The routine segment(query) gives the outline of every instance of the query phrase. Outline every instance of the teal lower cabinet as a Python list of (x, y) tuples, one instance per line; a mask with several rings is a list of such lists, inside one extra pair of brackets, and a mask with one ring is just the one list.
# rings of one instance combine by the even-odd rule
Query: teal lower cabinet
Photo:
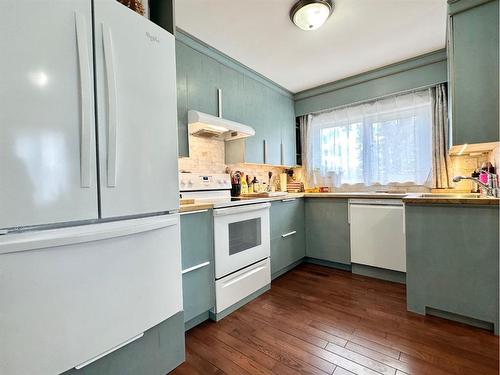
[(498, 334), (499, 328), (499, 211), (498, 206), (407, 205), (405, 211), (406, 225), (407, 283), (407, 309), (416, 313), (436, 315), (493, 330)]
[(338, 198), (305, 198), (306, 245), (306, 254), (309, 261), (333, 266), (337, 265), (341, 268), (350, 269), (350, 234), (348, 218), (348, 199)]
[(211, 210), (198, 211), (183, 213), (181, 215), (181, 244), (183, 279), (183, 298), (185, 329), (187, 330), (209, 318), (208, 311), (215, 306), (214, 250), (213, 247), (213, 219)]
[(278, 201), (273, 201), (271, 206), (270, 213), (271, 249), (271, 274), (273, 279), (279, 276), (293, 268), (302, 261), (305, 255), (305, 236), (304, 213), (304, 199), (289, 198)]
[(184, 313), (180, 312), (157, 325), (146, 331), (142, 337), (80, 369), (72, 369), (65, 372), (61, 375), (135, 375), (139, 374), (144, 375), (163, 375), (168, 373), (185, 361), (185, 346), (183, 314)]
[(186, 324), (186, 330), (187, 330), (207, 319), (208, 319), (208, 311), (214, 307), (215, 303), (214, 265), (213, 261), (208, 261), (200, 265), (196, 269), (184, 271), (183, 276), (183, 295), (184, 317)]

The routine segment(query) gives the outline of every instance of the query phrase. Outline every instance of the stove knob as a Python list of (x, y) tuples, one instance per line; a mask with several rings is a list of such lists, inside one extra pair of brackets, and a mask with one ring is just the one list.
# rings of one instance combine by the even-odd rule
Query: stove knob
[(193, 183), (190, 179), (188, 182), (188, 186), (190, 187), (193, 186)]
[(180, 186), (183, 187), (186, 185), (185, 181), (183, 180), (180, 181)]

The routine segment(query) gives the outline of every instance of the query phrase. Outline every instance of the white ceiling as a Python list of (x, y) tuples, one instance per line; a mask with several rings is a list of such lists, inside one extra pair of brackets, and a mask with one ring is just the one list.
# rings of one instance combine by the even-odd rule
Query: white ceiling
[(296, 92), (334, 81), (445, 47), (446, 21), (446, 0), (336, 0), (333, 14), (321, 28), (315, 31), (302, 31), (289, 21), (289, 11), (296, 0), (176, 0), (176, 22), (178, 27), (291, 91)]

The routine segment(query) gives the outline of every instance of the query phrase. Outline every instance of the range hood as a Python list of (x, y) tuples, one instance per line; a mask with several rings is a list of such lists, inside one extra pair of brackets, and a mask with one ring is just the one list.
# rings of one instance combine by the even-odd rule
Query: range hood
[(201, 112), (193, 110), (188, 110), (188, 126), (189, 134), (195, 136), (222, 140), (227, 141), (243, 138), (255, 135), (255, 131), (252, 127), (239, 123)]
[(218, 116), (215, 116), (194, 110), (188, 110), (188, 129), (189, 135), (200, 137), (216, 139), (227, 141), (240, 139), (255, 135), (255, 131), (252, 127), (222, 118), (222, 90), (217, 88)]

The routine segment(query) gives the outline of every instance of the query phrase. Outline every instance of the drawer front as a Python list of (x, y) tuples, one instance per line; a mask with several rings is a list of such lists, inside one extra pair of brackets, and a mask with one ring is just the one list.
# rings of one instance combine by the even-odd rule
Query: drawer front
[(219, 313), (248, 296), (271, 283), (270, 262), (268, 257), (262, 261), (221, 279), (216, 281), (216, 313)]
[(213, 242), (213, 221), (211, 211), (209, 210), (203, 212), (189, 213), (181, 215), (181, 239), (182, 261), (182, 266), (183, 270), (214, 259)]
[(207, 311), (213, 308), (215, 304), (214, 264), (211, 262), (198, 268), (197, 268), (183, 274), (183, 294), (184, 316), (184, 321), (186, 322)]
[(271, 243), (271, 273), (274, 274), (289, 266), (295, 262), (301, 259), (305, 256), (305, 235), (303, 231), (293, 231), (283, 235), (286, 237), (281, 236), (272, 240)]
[(304, 203), (303, 199), (296, 199), (292, 200), (278, 201), (272, 203), (270, 214), (271, 222), (271, 239), (280, 238), (282, 234), (288, 233), (295, 230), (300, 232), (304, 227)]

